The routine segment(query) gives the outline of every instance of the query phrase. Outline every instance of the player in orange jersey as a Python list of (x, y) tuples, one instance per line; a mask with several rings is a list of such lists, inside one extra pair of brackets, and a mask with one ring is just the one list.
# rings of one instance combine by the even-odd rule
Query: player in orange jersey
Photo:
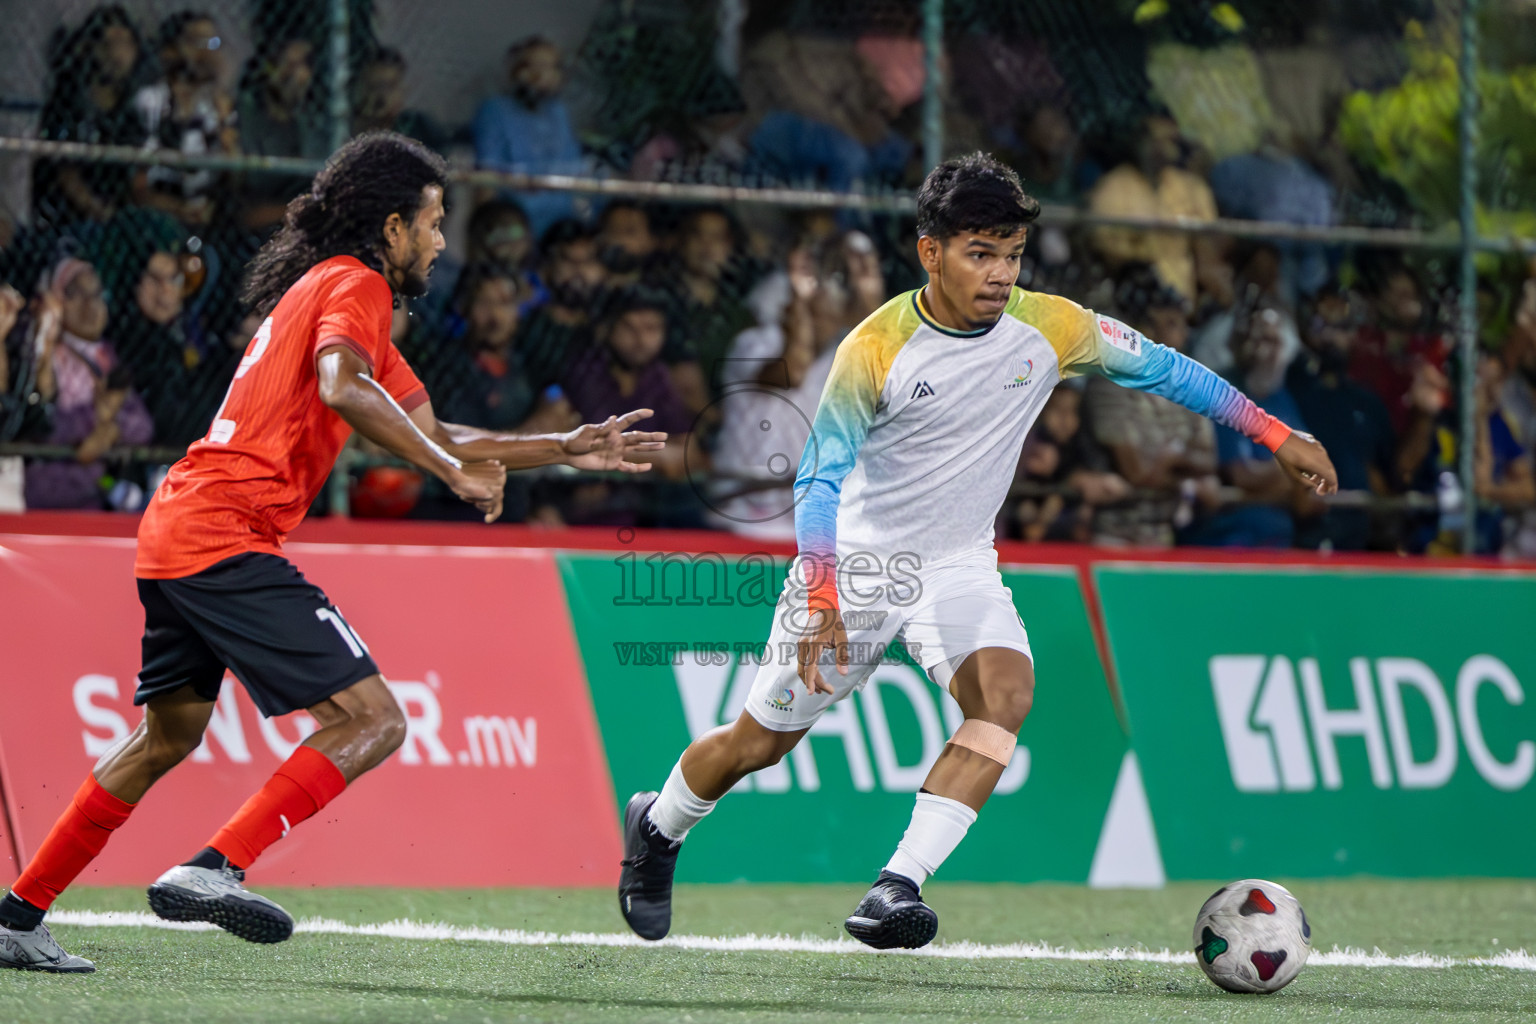
[(142, 669), (134, 703), (146, 706), (145, 718), (131, 734), (102, 757), (0, 905), (0, 966), (73, 973), (95, 970), (92, 962), (62, 951), (41, 922), (49, 906), (101, 849), (154, 782), (199, 747), (226, 669), (232, 670), (265, 716), (306, 708), (320, 726), (189, 862), (169, 869), (148, 891), (156, 914), (177, 921), (210, 921), (250, 942), (278, 942), (292, 934), (293, 920), (278, 904), (243, 888), (244, 871), (268, 847), (400, 747), (405, 720), (365, 645), (334, 605), (282, 555), (282, 543), (316, 497), (353, 430), (441, 480), (493, 521), (500, 513), (506, 470), (561, 463), (591, 470), (646, 471), (650, 466), (629, 459), (661, 448), (666, 435), (627, 429), (652, 413), (643, 409), (562, 434), (521, 438), (438, 422), (425, 390), (389, 339), (394, 296), (421, 296), (442, 242), (446, 164), (419, 143), (392, 133), (368, 133), (345, 144), (288, 209), (284, 226), (253, 260), (245, 298), (265, 316), (205, 437), (192, 445), (161, 485), (142, 518), (135, 568), (146, 617)]

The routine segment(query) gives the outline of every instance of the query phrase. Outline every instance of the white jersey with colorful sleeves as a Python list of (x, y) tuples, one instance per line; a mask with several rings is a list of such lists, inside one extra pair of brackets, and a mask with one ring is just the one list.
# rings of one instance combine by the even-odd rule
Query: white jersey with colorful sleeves
[(920, 289), (896, 297), (869, 316), (839, 347), (802, 456), (796, 480), (796, 536), (801, 556), (820, 561), (866, 553), (884, 561), (901, 554), (916, 555), (924, 569), (959, 562), (993, 560), (993, 523), (1012, 482), (1023, 442), (1053, 389), (1063, 378), (1093, 372), (1123, 385), (1158, 394), (1274, 447), (1288, 432), (1229, 383), (1197, 363), (1150, 340), (1121, 323), (1060, 297), (1015, 289), (1001, 319), (989, 329), (964, 334), (938, 325), (923, 307)]

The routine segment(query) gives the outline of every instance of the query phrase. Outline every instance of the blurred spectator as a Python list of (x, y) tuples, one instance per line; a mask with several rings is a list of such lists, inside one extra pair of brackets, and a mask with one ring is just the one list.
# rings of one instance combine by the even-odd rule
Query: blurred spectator
[(742, 90), (757, 125), (749, 143), (753, 155), (768, 172), (795, 183), (816, 183), (833, 190), (849, 190), (855, 183), (896, 182), (902, 174), (913, 146), (893, 131), (891, 122), (897, 111), (877, 68), (845, 41), (828, 37), (774, 32), (761, 39), (743, 55)]
[[(583, 422), (595, 422), (636, 409), (649, 408), (655, 413), (640, 427), (669, 433), (666, 449), (648, 455), (658, 479), (645, 485), (596, 483), (577, 487), (565, 516), (567, 521), (611, 525), (702, 526), (696, 503), (684, 482), (691, 471), (701, 474), (708, 466), (692, 432), (694, 418), (676, 391), (666, 365), (660, 358), (667, 335), (668, 304), (664, 296), (648, 289), (631, 289), (612, 293), (595, 328), (595, 342), (566, 368), (562, 378), (562, 388)], [(646, 524), (642, 509), (648, 498), (654, 501), (655, 521)]]
[(632, 200), (616, 200), (605, 207), (599, 219), (598, 232), (599, 256), (609, 273), (610, 287), (627, 287), (638, 283), (654, 270), (660, 246), (649, 209)]
[(123, 345), (133, 346), (132, 329), (137, 325), (137, 297), (147, 264), (154, 253), (165, 253), (175, 260), (182, 279), (181, 312), (176, 316), (193, 362), (212, 353), (221, 358), (222, 342), (211, 336), (207, 324), (214, 315), (222, 316), (232, 327), (242, 312), (227, 293), (212, 295), (214, 278), (204, 257), (210, 249), (186, 238), (185, 229), (165, 214), (140, 208), (130, 208), (112, 219), (90, 250), (88, 258), (98, 268), (112, 304), (113, 341), (123, 359), (133, 364)]
[[(1018, 115), (1011, 147), (1012, 161), (1031, 195), (1046, 201), (1075, 204), (1100, 178), (1103, 170), (1088, 155), (1064, 105), (1044, 100), (1025, 107)], [(1081, 235), (1058, 224), (1035, 225), (1029, 233), (1019, 284), (1030, 289), (1060, 294), (1081, 294), (1078, 277), (1088, 268), (1078, 249)]]
[[(302, 37), (281, 37), (267, 50), (253, 58), (241, 87), (238, 103), (240, 146), (245, 155), (323, 159), (329, 155), (329, 126), (311, 102), (314, 50), (312, 42)], [(283, 222), (288, 200), (308, 189), (309, 177), (254, 173), (248, 175), (243, 190), (240, 223), (247, 230), (264, 233)]]
[(1524, 446), (1536, 451), (1536, 277), (1530, 277), (1523, 283), (1511, 331), (1500, 353), (1504, 366), (1504, 383), (1501, 405)]
[(1334, 131), (1340, 106), (1351, 87), (1350, 76), (1364, 71), (1358, 54), (1348, 54), (1345, 41), (1335, 37), (1326, 19), (1308, 19), (1307, 29), (1295, 38), (1293, 45), (1267, 45), (1255, 53), (1264, 77), (1265, 91), (1275, 116), (1265, 128), (1296, 155), (1315, 162), (1333, 163), (1326, 151), (1338, 146)]
[[(1090, 435), (1109, 454), (1110, 468), (1140, 493), (1135, 500), (1100, 509), (1093, 523), (1095, 541), (1120, 545), (1168, 547), (1174, 543), (1174, 529), (1190, 524), (1197, 495), (1213, 504), (1217, 487), (1215, 437), (1211, 421), (1171, 401), (1143, 391), (1121, 387), (1095, 375), (1086, 384), (1083, 402)], [(1189, 337), (1185, 299), (1159, 278), (1150, 266), (1133, 267), (1117, 286), (1115, 310), (1128, 325), (1175, 351), (1185, 351)]]
[[(1339, 489), (1385, 495), (1397, 490), (1396, 439), (1388, 412), (1378, 396), (1346, 375), (1353, 342), (1365, 314), (1351, 292), (1330, 287), (1318, 293), (1300, 330), (1304, 348), (1288, 369), (1286, 385), (1310, 431), (1326, 448), (1338, 472)], [(1325, 542), (1336, 550), (1361, 550), (1371, 545), (1371, 514), (1362, 508), (1333, 507), (1322, 517), (1312, 522), (1298, 539), (1299, 547), (1319, 547)]]
[(153, 421), (132, 386), (126, 368), (117, 361), (111, 344), (103, 339), (109, 318), (100, 278), (88, 262), (71, 257), (60, 260), (44, 278), (40, 299), (45, 306), (58, 309), (58, 341), (39, 347), (47, 352), (57, 384), (54, 425), (45, 443), (75, 447), (75, 461), (33, 461), (26, 469), (26, 501), (28, 508), (65, 508), (98, 509), (104, 506), (135, 508), (142, 504), (143, 494), (131, 488), (114, 488), (103, 494), (107, 468), (100, 458), (116, 443), (144, 445), (152, 439)]
[(0, 441), (37, 440), (47, 437), (52, 428), (57, 382), (51, 356), (58, 339), (60, 310), (56, 298), (44, 304), (40, 299), (37, 315), (26, 316), (26, 301), (17, 290), (4, 284), (0, 289)]
[(1066, 109), (1060, 104), (1042, 102), (1020, 112), (1017, 122), (1018, 152), (1014, 164), (1031, 196), (1046, 201), (1075, 202), (1090, 190), (1102, 175), (1102, 170), (1085, 152), (1079, 135)]
[(772, 111), (785, 111), (807, 118), (814, 118), (862, 146), (878, 142), (890, 131), (890, 97), (874, 68), (857, 54), (848, 40), (827, 35), (773, 31), (751, 44), (743, 54), (740, 78), (742, 93), (753, 116), (760, 119)]
[[(169, 150), (191, 156), (237, 153), (239, 142), (233, 101), (220, 83), (224, 72), (222, 41), (212, 16), (201, 12), (183, 11), (164, 19), (157, 39), (164, 78), (139, 89), (132, 101), (141, 123), (143, 144), (147, 150)], [(217, 172), (158, 165), (137, 169), (132, 183), (136, 203), (169, 214), (191, 229), (206, 229), (216, 219), (221, 177)]]
[[(1512, 327), (1499, 354), (1503, 364), (1503, 386), (1499, 402), (1500, 409), (1520, 445), (1528, 451), (1536, 450), (1536, 278), (1529, 278), (1523, 284)], [(1536, 508), (1527, 508), (1509, 514), (1506, 518), (1504, 553), (1524, 558), (1536, 558)]]
[(741, 228), (723, 207), (701, 206), (689, 209), (678, 226), (673, 244), (674, 265), (666, 276), (670, 299), (673, 333), (669, 339), (667, 362), (677, 367), (678, 385), (689, 408), (698, 414), (719, 396), (721, 363), (733, 340), (756, 320), (744, 301), (750, 286), (743, 248), (744, 240)]
[[(1373, 319), (1361, 327), (1352, 349), (1348, 374), (1374, 392), (1384, 402), (1397, 434), (1406, 433), (1412, 413), (1410, 391), (1416, 380), (1426, 376), (1442, 381), (1452, 344), (1432, 327), (1418, 279), (1403, 263), (1386, 258), (1364, 268), (1365, 281), (1371, 288), (1370, 300)], [(1447, 383), (1445, 400), (1450, 399)]]
[(431, 337), (462, 331), (462, 321), (457, 320), (456, 298), (460, 287), (460, 279), (466, 266), (493, 265), (506, 270), (519, 278), (522, 312), (543, 301), (547, 296), (532, 268), (533, 242), (526, 215), (516, 203), (507, 200), (491, 199), (476, 206), (471, 213), (466, 228), (464, 259), (461, 263), (449, 249), (440, 254), (430, 277), (428, 295), (411, 303), (412, 314), (418, 314), (422, 332)]
[(1519, 536), (1525, 520), (1524, 514), (1536, 500), (1536, 475), (1533, 470), (1531, 449), (1520, 441), (1501, 404), (1505, 380), (1504, 365), (1496, 358), (1484, 355), (1479, 362), (1475, 392), (1477, 437), (1474, 452), (1475, 493), (1479, 506), (1477, 518), (1478, 552), (1497, 553), (1509, 547), (1514, 554), (1529, 546), (1531, 538)]
[[(1334, 198), (1329, 183), (1301, 159), (1273, 144), (1266, 144), (1253, 153), (1234, 156), (1217, 163), (1210, 173), (1210, 185), (1221, 214), (1230, 218), (1290, 223), (1305, 226), (1327, 226), (1334, 223)], [(1294, 300), (1297, 293), (1310, 296), (1325, 284), (1330, 272), (1325, 247), (1320, 243), (1279, 242), (1275, 244), (1282, 257), (1281, 275), (1287, 300)]]
[(17, 242), (19, 234), (15, 220), (4, 206), (0, 204), (0, 279), (16, 284), (11, 279), (17, 270), (16, 261), (23, 256), (18, 250)]
[[(185, 446), (205, 434), (231, 380), (235, 368), (227, 346), (203, 335), (184, 303), (185, 278), (178, 255), (164, 248), (152, 252), (142, 262), (130, 296), (114, 320), (115, 350), (131, 371), (145, 404), (154, 419), (156, 443), (171, 446)], [(255, 330), (232, 338), (242, 351)]]
[(788, 540), (794, 536), (792, 485), (838, 342), (887, 298), (875, 247), (866, 235), (852, 231), (819, 249), (802, 244), (788, 255), (787, 272), (763, 281), (753, 298), (774, 291), (781, 309), (766, 322), (738, 333), (722, 363), (721, 425), (714, 446), (714, 469), (725, 476), (712, 503), (714, 524), (744, 535)]
[[(1034, 112), (1046, 108), (1063, 111), (1069, 103), (1066, 82), (1041, 39), (1028, 36), (1006, 37), (991, 32), (969, 31), (950, 42), (945, 79), (953, 78), (956, 97), (967, 105), (987, 130), (992, 144), (1009, 148), (1019, 142), (1032, 145), (1025, 137)], [(1023, 165), (1015, 164), (1032, 196), (1046, 198), (1032, 186), (1032, 177)]]
[(899, 182), (912, 146), (892, 131), (873, 144), (864, 144), (821, 121), (788, 111), (772, 111), (760, 121), (750, 140), (752, 154), (770, 175), (794, 185), (823, 188), (834, 191), (848, 191), (877, 184), (889, 187)]
[[(1211, 239), (1210, 253), (1214, 261), (1206, 279), (1214, 286), (1202, 292), (1201, 299), (1192, 316), (1193, 330), (1188, 355), (1218, 374), (1227, 375), (1233, 367), (1233, 336), (1236, 329), (1258, 305), (1266, 303), (1289, 308), (1291, 303), (1282, 295), (1282, 258), (1279, 248), (1271, 242), (1247, 240), (1232, 242), (1223, 236)], [(1288, 345), (1292, 353), (1299, 347), (1299, 338), (1289, 338)]]
[(888, 104), (885, 109), (894, 113), (909, 107), (923, 99), (926, 80), (926, 49), (918, 34), (919, 24), (916, 18), (891, 12), (895, 16), (880, 19), (859, 36), (855, 43), (855, 51), (882, 86)]
[(595, 328), (595, 344), (571, 362), (562, 375), (564, 392), (585, 422), (595, 422), (637, 408), (653, 408), (655, 415), (646, 428), (670, 433), (667, 450), (656, 454), (657, 468), (671, 480), (683, 477), (682, 453), (693, 420), (676, 392), (660, 356), (666, 338), (668, 309), (665, 297), (651, 289), (632, 289), (612, 293)]
[[(1275, 121), (1252, 45), (1231, 36), (1242, 27), (1223, 26), (1206, 14), (1219, 4), (1175, 4), (1175, 23), (1180, 16), (1205, 20), (1204, 25), (1172, 24), (1166, 29), (1183, 37), (1152, 44), (1147, 54), (1146, 73), (1156, 95), (1165, 101), (1190, 138), (1217, 160), (1256, 149), (1267, 126)], [(1151, 25), (1141, 31), (1158, 32)]]
[(638, 180), (659, 180), (735, 184), (749, 171), (747, 143), (742, 136), (746, 123), (746, 107), (736, 83), (712, 66), (701, 75), (684, 96), (681, 104), (667, 114), (675, 123), (663, 127), (636, 151), (630, 163), (629, 177)]
[[(517, 271), (498, 263), (475, 263), (461, 275), (455, 304), (462, 334), (417, 357), (437, 415), (444, 421), (499, 431), (532, 434), (571, 430), (579, 421), (556, 384), (539, 390), (528, 375), (517, 343), (526, 283)], [(426, 480), (417, 513), (437, 518), (468, 519), (472, 511), (435, 480)], [(531, 489), (525, 477), (509, 478), (503, 517), (511, 523), (528, 519)]]
[[(1182, 217), (1198, 220), (1213, 220), (1218, 214), (1210, 187), (1198, 176), (1182, 168), (1183, 144), (1177, 122), (1164, 110), (1146, 116), (1140, 125), (1134, 155), (1102, 176), (1089, 196), (1089, 211), (1099, 215), (1125, 217)], [(1093, 247), (1114, 274), (1129, 263), (1151, 263), (1160, 277), (1191, 303), (1195, 303), (1220, 261), (1216, 241), (1209, 236), (1102, 226), (1093, 230)]]
[(493, 199), (479, 205), (471, 214), (466, 236), (466, 259), (471, 264), (490, 263), (526, 278), (530, 270), (534, 253), (534, 240), (526, 212), (514, 201)]
[(408, 65), (402, 53), (394, 48), (382, 47), (371, 52), (357, 69), (352, 91), (352, 131), (354, 135), (373, 130), (391, 130), (418, 140), (438, 153), (446, 152), (449, 139), (446, 131), (426, 112), (406, 107), (406, 80)]
[[(135, 24), (120, 5), (98, 7), (57, 47), (50, 68), (50, 89), (40, 118), (39, 135), (42, 139), (93, 144), (137, 146), (144, 140), (144, 128), (130, 100), (138, 85), (146, 63), (145, 48)], [(133, 168), (127, 164), (40, 160), (35, 164), (33, 183), (34, 206), (38, 225), (64, 226), (79, 219), (105, 222), (129, 201)]]
[(457, 306), (465, 328), (461, 336), (445, 346), (428, 378), (434, 406), (441, 420), (494, 430), (527, 433), (545, 433), (572, 429), (577, 423), (568, 402), (548, 388), (542, 395), (525, 372), (523, 358), (516, 345), (525, 285), (516, 272), (497, 264), (474, 264), (461, 277)]
[(1050, 489), (1051, 494), (1025, 494), (1011, 510), (1015, 530), (1008, 533), (1028, 541), (1062, 541), (1085, 542), (1092, 539), (1097, 508), (1124, 500), (1131, 487), (1121, 475), (1103, 469), (1082, 428), (1082, 391), (1070, 385), (1055, 387), (1024, 444), (1015, 475), (1015, 483)]
[[(531, 36), (512, 44), (507, 55), (508, 93), (487, 98), (479, 107), (474, 120), (476, 163), (481, 168), (528, 174), (581, 174), (586, 166), (564, 102), (559, 97), (565, 81), (561, 53), (554, 43), (542, 36)], [(554, 191), (511, 191), (503, 195), (516, 200), (527, 213), (533, 232), (540, 235), (561, 219), (575, 216), (578, 209), (571, 193)]]
[(523, 323), (517, 343), (530, 379), (538, 390), (556, 381), (565, 366), (589, 347), (593, 317), (603, 297), (608, 275), (598, 256), (598, 242), (592, 229), (573, 219), (554, 224), (541, 239), (540, 279), (548, 293), (548, 301), (536, 308)]
[[(1224, 482), (1241, 491), (1241, 501), (1182, 532), (1180, 542), (1214, 546), (1257, 547), (1291, 547), (1295, 533), (1293, 509), (1311, 517), (1322, 512), (1319, 500), (1283, 472), (1268, 449), (1226, 427), (1218, 425), (1216, 432), (1218, 466)], [(1232, 381), (1250, 398), (1293, 429), (1306, 430), (1307, 425), (1284, 383), (1289, 354), (1286, 338), (1296, 332), (1283, 310), (1265, 303), (1253, 312), (1234, 337), (1235, 372)]]

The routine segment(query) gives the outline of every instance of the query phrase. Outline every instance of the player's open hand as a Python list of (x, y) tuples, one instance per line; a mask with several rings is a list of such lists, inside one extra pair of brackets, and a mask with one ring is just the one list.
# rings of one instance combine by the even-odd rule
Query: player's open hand
[(834, 650), (839, 674), (846, 675), (848, 671), (849, 656), (846, 630), (838, 608), (813, 604), (808, 610), (807, 632), (799, 643), (797, 651), (797, 673), (810, 694), (822, 693), (833, 694), (836, 689), (821, 674), (819, 663), (822, 652), (830, 645)]
[(1312, 435), (1294, 430), (1275, 452), (1275, 459), (1284, 470), (1294, 478), (1309, 486), (1318, 496), (1336, 493), (1338, 489), (1337, 473), (1325, 449)]
[(506, 470), (501, 462), (493, 460), (465, 462), (450, 481), (450, 486), (459, 498), (473, 505), (484, 514), (486, 523), (494, 522), (502, 513)]
[(655, 414), (649, 409), (637, 409), (620, 416), (610, 416), (603, 424), (585, 424), (563, 435), (561, 443), (569, 464), (576, 468), (597, 471), (645, 472), (651, 469), (651, 462), (638, 463), (630, 460), (642, 453), (658, 451), (664, 448), (668, 435), (664, 432), (633, 431), (628, 429), (637, 422)]

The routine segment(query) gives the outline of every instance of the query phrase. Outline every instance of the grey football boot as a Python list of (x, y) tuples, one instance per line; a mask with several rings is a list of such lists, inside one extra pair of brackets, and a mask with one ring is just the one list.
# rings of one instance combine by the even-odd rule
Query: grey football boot
[(45, 925), (40, 924), (29, 930), (16, 930), (0, 925), (0, 968), (7, 968), (57, 973), (91, 973), (97, 969), (92, 961), (68, 953), (61, 948)]
[(147, 891), (148, 901), (154, 912), (163, 919), (174, 921), (208, 921), (244, 940), (259, 943), (277, 943), (290, 938), (294, 928), (293, 918), (275, 902), (243, 888), (244, 872), (227, 865), (217, 869), (179, 865), (164, 873)]

